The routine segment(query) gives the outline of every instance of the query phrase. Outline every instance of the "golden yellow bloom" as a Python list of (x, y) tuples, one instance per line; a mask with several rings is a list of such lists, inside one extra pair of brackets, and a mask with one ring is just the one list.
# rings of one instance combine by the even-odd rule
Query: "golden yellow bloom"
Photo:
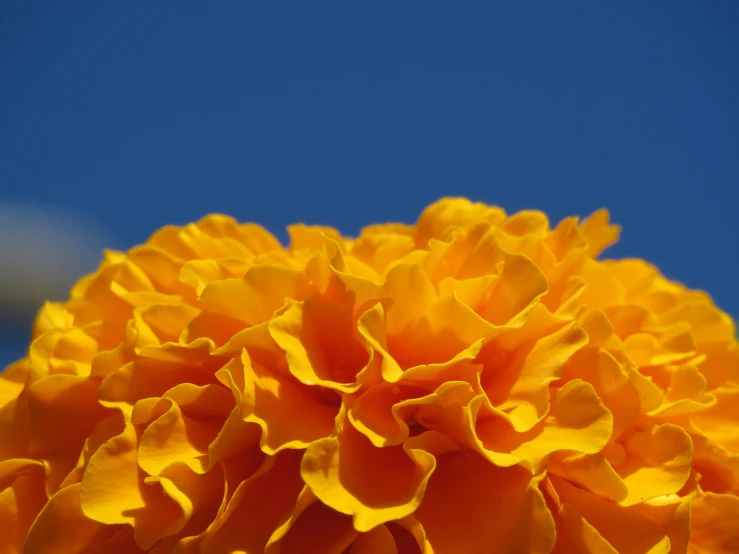
[(739, 553), (739, 351), (733, 321), (714, 306), (709, 296), (669, 281), (643, 260), (597, 261), (597, 256), (619, 236), (603, 211), (582, 222), (570, 217), (552, 229), (544, 213), (527, 211), (508, 216), (503, 210), (461, 199), (444, 199), (426, 209), (415, 226), (392, 224), (366, 227), (356, 239), (343, 238), (334, 228), (291, 226), (288, 249), (261, 227), (214, 215), (182, 228), (166, 227), (129, 253), (107, 252), (98, 272), (79, 281), (66, 304), (47, 304), (38, 315), (28, 355), (0, 376), (0, 552), (54, 553), (340, 553), (453, 554), (478, 553)]

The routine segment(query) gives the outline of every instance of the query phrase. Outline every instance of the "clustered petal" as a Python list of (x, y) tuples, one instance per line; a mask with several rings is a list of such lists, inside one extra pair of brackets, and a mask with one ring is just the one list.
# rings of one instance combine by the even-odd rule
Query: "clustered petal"
[(47, 303), (38, 314), (28, 355), (0, 374), (0, 553), (220, 553), (453, 554), (478, 553), (739, 553), (739, 346), (733, 321), (714, 306), (710, 296), (670, 281), (643, 260), (599, 261), (599, 255), (620, 233), (603, 210), (582, 221), (569, 217), (552, 229), (544, 213), (526, 210), (510, 216), (499, 208), (449, 197), (427, 207), (415, 225), (372, 225), (350, 240), (331, 228), (301, 225), (289, 227), (290, 245), (285, 247), (263, 228), (216, 214), (184, 227), (165, 227), (130, 252), (107, 252), (97, 272), (78, 281), (66, 303)]

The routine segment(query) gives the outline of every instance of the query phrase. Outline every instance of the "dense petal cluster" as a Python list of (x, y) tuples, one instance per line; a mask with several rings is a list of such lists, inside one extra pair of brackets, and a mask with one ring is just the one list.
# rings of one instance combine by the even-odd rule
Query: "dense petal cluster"
[(553, 228), (542, 212), (526, 211), (509, 216), (501, 209), (461, 199), (444, 199), (427, 208), (415, 225), (372, 225), (350, 240), (329, 227), (291, 226), (287, 249), (261, 227), (214, 214), (186, 227), (166, 227), (127, 253), (107, 252), (97, 272), (79, 281), (66, 304), (47, 303), (37, 318), (28, 355), (0, 375), (0, 553), (335, 553), (454, 554), (477, 553), (739, 553), (739, 349), (732, 320), (714, 306), (709, 296), (669, 281), (643, 260), (597, 261), (599, 253), (618, 238), (604, 211), (582, 221), (566, 219)]

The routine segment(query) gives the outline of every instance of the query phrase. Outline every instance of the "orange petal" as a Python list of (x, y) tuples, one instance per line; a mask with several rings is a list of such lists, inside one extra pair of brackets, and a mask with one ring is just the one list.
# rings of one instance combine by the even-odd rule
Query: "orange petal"
[(550, 458), (547, 469), (550, 474), (558, 476), (586, 489), (595, 494), (612, 501), (618, 502), (624, 500), (628, 494), (628, 489), (626, 485), (610, 464), (602, 453), (590, 454), (584, 454), (564, 452), (565, 453), (556, 453)]
[(83, 478), (80, 491), (80, 502), (83, 513), (89, 518), (104, 524), (114, 524), (125, 523), (133, 526), (135, 539), (139, 547), (145, 549), (151, 548), (158, 540), (180, 530), (183, 524), (183, 513), (177, 502), (168, 496), (160, 483), (147, 484), (142, 470), (138, 467), (136, 456), (137, 438), (135, 428), (129, 424), (122, 434), (110, 439), (93, 454)]
[(402, 264), (394, 267), (390, 270), (383, 285), (383, 295), (393, 300), (392, 306), (387, 312), (387, 332), (389, 336), (397, 335), (409, 327), (419, 319), (437, 298), (436, 290), (426, 274), (418, 264)]
[(574, 323), (537, 341), (521, 362), (515, 380), (507, 395), (507, 399), (496, 407), (508, 413), (515, 428), (519, 431), (529, 430), (544, 417), (548, 411), (550, 402), (549, 385), (561, 376), (563, 367), (570, 357), (587, 343), (587, 336), (578, 324)]
[(308, 284), (303, 273), (294, 269), (272, 265), (258, 265), (249, 269), (243, 278), (216, 281), (205, 287), (200, 297), (201, 301), (214, 311), (253, 325), (266, 321), (271, 318), (275, 311), (283, 306), (286, 298), (301, 300), (308, 294)]
[(383, 303), (379, 302), (364, 313), (359, 319), (358, 324), (358, 330), (368, 346), (373, 352), (377, 354), (380, 361), (382, 378), (388, 382), (396, 382), (402, 378), (403, 374), (403, 370), (398, 363), (389, 352), (387, 333), (386, 316), (386, 311)]
[(29, 419), (27, 396), (23, 391), (29, 372), (28, 360), (24, 359), (12, 364), (0, 374), (0, 434), (3, 438), (0, 442), (0, 459), (21, 458), (28, 455), (28, 417)]
[(555, 541), (554, 523), (550, 514), (531, 474), (519, 467), (501, 468), (493, 465), (472, 451), (459, 451), (439, 456), (437, 467), (429, 482), (423, 501), (414, 515), (422, 525), (435, 554), (458, 554), (462, 552), (483, 552), (507, 554), (513, 552), (549, 553)]
[[(258, 364), (252, 364), (245, 349), (240, 359), (232, 360), (229, 365), (244, 367), (245, 381), (243, 415), (245, 421), (258, 424), (262, 428), (261, 447), (266, 454), (273, 455), (286, 448), (304, 448), (313, 441), (329, 435), (334, 431), (334, 420), (339, 410), (340, 398), (334, 391), (310, 387), (299, 382), (290, 376), (286, 377), (277, 373), (273, 373)], [(297, 412), (301, 417), (294, 417)]]
[(54, 493), (62, 481), (77, 463), (83, 444), (101, 418), (109, 412), (97, 402), (99, 380), (62, 374), (48, 376), (36, 382), (28, 388), (30, 422), (30, 453), (34, 458), (46, 460), (49, 465), (49, 491)]
[(264, 554), (266, 545), (273, 532), (280, 526), (282, 517), (287, 516), (296, 502), (303, 485), (299, 473), (300, 452), (287, 450), (274, 457), (268, 457), (262, 467), (253, 475), (239, 485), (224, 512), (217, 517), (206, 532), (200, 549), (203, 554), (219, 554), (225, 552), (242, 552), (246, 554)]
[(331, 239), (340, 245), (344, 242), (340, 233), (335, 228), (313, 225), (296, 224), (288, 226), (288, 232), (291, 244), (290, 245), (291, 249), (306, 249), (314, 251), (321, 251), (324, 246), (324, 237)]
[(691, 420), (694, 425), (702, 431), (704, 435), (712, 441), (733, 452), (739, 452), (739, 437), (737, 431), (737, 421), (739, 421), (739, 388), (722, 387), (712, 392), (716, 399), (716, 404), (709, 409), (692, 415)]
[(401, 367), (407, 369), (421, 365), (447, 363), (468, 349), (479, 351), (482, 342), (495, 328), (466, 306), (454, 294), (434, 301), (429, 305), (427, 310), (418, 321), (404, 332), (388, 338), (389, 351)]
[(593, 386), (602, 402), (612, 414), (614, 422), (613, 437), (617, 438), (634, 423), (640, 412), (641, 406), (639, 391), (630, 378), (629, 374), (622, 364), (609, 352), (589, 345), (576, 353), (564, 368), (562, 377), (565, 382), (580, 378)]
[(78, 483), (62, 489), (52, 496), (39, 514), (28, 533), (25, 543), (25, 552), (32, 554), (76, 554), (83, 551), (88, 546), (104, 536), (106, 529), (105, 525), (87, 518), (82, 512), (80, 505), (80, 489), (81, 485)]
[(203, 475), (194, 472), (184, 464), (167, 467), (162, 476), (145, 478), (145, 483), (160, 483), (165, 494), (177, 502), (183, 513), (182, 527), (175, 533), (160, 540), (152, 552), (170, 554), (176, 546), (185, 545), (192, 539), (197, 539), (213, 521), (219, 511), (223, 497), (224, 487), (224, 475), (220, 466)]
[(12, 554), (23, 552), (23, 545), (29, 529), (37, 516), (47, 501), (44, 483), (44, 465), (34, 460), (22, 459), (13, 459), (0, 462), (0, 536), (4, 538), (0, 544), (0, 552)]
[(707, 303), (682, 303), (660, 317), (660, 324), (669, 325), (678, 322), (688, 322), (691, 326), (691, 334), (697, 344), (730, 341), (735, 337), (735, 328), (730, 318), (715, 307)]
[(499, 224), (505, 219), (506, 215), (502, 209), (478, 202), (474, 203), (465, 198), (450, 198), (441, 199), (424, 209), (416, 225), (416, 242), (423, 246), (432, 238), (443, 238), (450, 229), (467, 227), (483, 221), (487, 221)]
[(670, 550), (670, 541), (667, 531), (652, 520), (639, 513), (636, 507), (626, 508), (578, 488), (557, 477), (550, 477), (550, 481), (554, 487), (558, 510), (555, 516), (562, 524), (557, 526), (578, 549), (587, 552), (604, 552), (624, 554), (668, 554)]
[(532, 234), (543, 236), (549, 232), (549, 219), (543, 212), (534, 210), (523, 210), (510, 216), (503, 226), (504, 231), (515, 236), (522, 236)]
[(690, 365), (683, 365), (672, 371), (670, 384), (666, 392), (663, 404), (648, 415), (662, 419), (683, 416), (706, 410), (716, 403), (716, 397), (705, 392), (707, 383), (705, 378), (697, 368)]
[(198, 386), (203, 386), (216, 383), (215, 371), (223, 365), (223, 358), (213, 357), (206, 351), (192, 357), (189, 361), (171, 361), (140, 358), (121, 367), (107, 376), (99, 386), (98, 399), (101, 405), (118, 408), (129, 417), (134, 404), (141, 399), (162, 397), (168, 391), (183, 383), (188, 383)]
[(398, 554), (398, 549), (393, 535), (385, 525), (380, 525), (368, 531), (359, 535), (352, 545), (349, 554), (373, 554), (377, 553), (390, 554)]
[(415, 436), (428, 430), (436, 431), (462, 444), (473, 446), (474, 442), (470, 429), (471, 414), (470, 405), (483, 399), (467, 381), (448, 381), (442, 383), (436, 390), (429, 394), (418, 383), (400, 386), (391, 386), (380, 391), (372, 390), (360, 398), (349, 413), (352, 424), (376, 446), (381, 447), (402, 443), (410, 436), (411, 425)]
[(90, 545), (84, 554), (142, 554), (148, 551), (139, 548), (134, 538), (134, 533), (132, 527), (127, 526), (112, 526), (112, 533), (104, 538)]
[(201, 420), (184, 415), (178, 404), (169, 398), (163, 398), (154, 406), (153, 421), (146, 426), (140, 439), (137, 458), (139, 466), (150, 475), (159, 475), (170, 465), (184, 463), (195, 472), (202, 473), (206, 470), (208, 446), (214, 441), (221, 427), (220, 422)]
[(617, 225), (613, 225), (609, 224), (610, 215), (608, 210), (602, 209), (595, 212), (590, 216), (584, 220), (581, 226), (581, 231), (588, 243), (588, 254), (595, 257), (608, 247), (617, 241), (619, 237), (621, 228)]
[(358, 379), (369, 362), (369, 355), (357, 339), (352, 301), (339, 304), (320, 303), (309, 299), (301, 303), (294, 304), (278, 317), (272, 319), (269, 324), (270, 333), (279, 346), (285, 351), (290, 372), (301, 382), (305, 384), (331, 388), (341, 392), (355, 392), (359, 387)]
[(352, 525), (351, 517), (336, 511), (317, 500), (309, 488), (305, 487), (301, 492), (294, 509), (288, 520), (277, 529), (270, 539), (264, 554), (342, 554), (347, 549), (358, 534)]
[(696, 497), (693, 502), (690, 541), (690, 552), (698, 554), (727, 554), (739, 552), (739, 497), (733, 495), (723, 494), (706, 493)]
[(372, 268), (379, 273), (383, 272), (387, 266), (393, 262), (402, 258), (413, 250), (415, 246), (413, 238), (407, 235), (395, 233), (374, 233), (372, 234), (363, 234), (355, 241), (351, 249), (351, 255), (357, 258)]
[(484, 304), (479, 310), (481, 316), (495, 325), (509, 324), (525, 314), (532, 308), (536, 300), (545, 294), (548, 290), (547, 279), (538, 267), (526, 257), (521, 255), (512, 254), (507, 256), (499, 279), (495, 282), (493, 290)]

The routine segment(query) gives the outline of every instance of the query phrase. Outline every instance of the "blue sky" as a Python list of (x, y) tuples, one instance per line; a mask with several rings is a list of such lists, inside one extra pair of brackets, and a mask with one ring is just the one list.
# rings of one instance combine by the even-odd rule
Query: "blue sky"
[[(97, 225), (111, 247), (129, 248), (166, 223), (185, 223), (213, 211), (261, 223), (284, 239), (284, 226), (295, 221), (333, 225), (349, 235), (368, 223), (391, 220), (413, 221), (423, 206), (443, 195), (464, 195), (512, 210), (542, 208), (554, 220), (607, 207), (624, 229), (621, 243), (608, 253), (613, 257), (638, 256), (654, 262), (670, 277), (710, 292), (722, 309), (739, 316), (736, 197), (739, 184), (739, 34), (739, 4), (731, 1), (569, 2), (375, 3), (328, 3), (170, 2), (26, 2), (7, 0), (0, 5), (0, 203), (22, 203), (71, 210)], [(25, 328), (5, 332), (0, 364), (21, 353)]]

